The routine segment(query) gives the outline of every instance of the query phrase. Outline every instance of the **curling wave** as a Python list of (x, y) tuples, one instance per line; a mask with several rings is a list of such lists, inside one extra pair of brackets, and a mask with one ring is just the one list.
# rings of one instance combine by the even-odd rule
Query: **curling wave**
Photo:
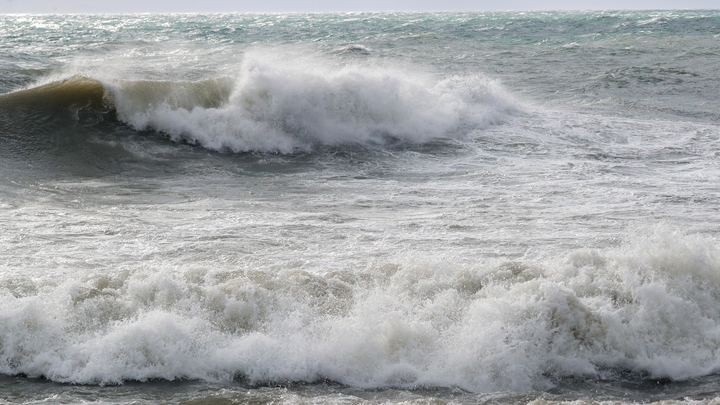
[(382, 145), (396, 141), (418, 143), (441, 137), (456, 136), (464, 126), (476, 127), (499, 121), (516, 105), (498, 84), (479, 76), (455, 77), (434, 82), (426, 78), (412, 77), (396, 70), (349, 67), (333, 70), (317, 62), (300, 62), (293, 64), (247, 57), (241, 67), (241, 72), (226, 100), (213, 106), (193, 100), (198, 93), (183, 91), (183, 97), (158, 99), (148, 102), (148, 97), (158, 94), (154, 88), (132, 85), (108, 86), (110, 97), (121, 120), (138, 130), (154, 130), (167, 134), (173, 139), (201, 145), (212, 150), (289, 152), (311, 149), (314, 145), (371, 144)]
[(212, 150), (237, 152), (256, 151), (290, 153), (300, 150), (310, 150), (319, 145), (337, 146), (346, 144), (385, 145), (399, 143), (422, 143), (437, 138), (461, 136), (474, 129), (500, 122), (517, 107), (517, 103), (498, 83), (477, 75), (452, 77), (439, 80), (419, 75), (414, 76), (400, 70), (354, 66), (334, 69), (319, 61), (285, 62), (247, 55), (236, 78), (210, 79), (196, 82), (158, 81), (133, 81), (110, 79), (97, 79), (76, 76), (27, 90), (0, 96), (0, 102), (42, 105), (63, 106), (76, 112), (80, 109), (107, 110), (112, 113), (105, 118), (117, 119), (137, 131), (154, 131), (165, 134), (174, 140), (198, 145)]

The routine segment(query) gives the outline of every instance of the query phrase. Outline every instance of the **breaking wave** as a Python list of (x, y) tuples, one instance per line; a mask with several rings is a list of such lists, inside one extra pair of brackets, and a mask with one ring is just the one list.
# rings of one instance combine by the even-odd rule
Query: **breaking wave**
[(720, 253), (714, 240), (698, 236), (686, 236), (660, 229), (620, 248), (605, 251), (577, 250), (560, 259), (483, 262), (474, 267), (459, 267), (416, 257), (358, 271), (335, 271), (320, 275), (292, 269), (223, 271), (195, 270), (156, 271), (151, 268), (100, 274), (94, 269), (67, 280), (4, 276), (0, 293), (0, 373), (45, 377), (58, 382), (115, 384), (126, 380), (183, 379), (226, 381), (238, 378), (257, 384), (330, 380), (357, 387), (460, 387), (471, 392), (546, 389), (562, 377), (599, 377), (615, 371), (680, 380), (714, 373), (720, 365)]
[(460, 76), (438, 79), (425, 75), (414, 75), (398, 69), (356, 66), (337, 67), (318, 61), (283, 61), (248, 55), (242, 63), (236, 78), (222, 78), (197, 81), (135, 81), (74, 76), (30, 89), (0, 96), (0, 104), (62, 108), (74, 110), (109, 110), (104, 119), (116, 119), (138, 131), (154, 131), (165, 134), (174, 140), (198, 145), (212, 150), (237, 152), (256, 151), (290, 153), (300, 150), (310, 150), (319, 145), (335, 146), (348, 144), (385, 145), (399, 143), (422, 143), (438, 138), (461, 136), (474, 129), (503, 121), (509, 112), (517, 108), (517, 103), (498, 83), (478, 75)]

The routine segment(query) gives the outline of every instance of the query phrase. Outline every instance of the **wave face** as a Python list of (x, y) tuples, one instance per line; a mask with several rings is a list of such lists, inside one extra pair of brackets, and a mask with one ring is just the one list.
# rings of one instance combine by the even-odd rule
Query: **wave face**
[(83, 105), (88, 104), (98, 108), (102, 103), (104, 90), (101, 83), (91, 79), (80, 77), (74, 77), (69, 79), (45, 84), (34, 88), (1, 95), (0, 100), (6, 108), (11, 108), (15, 105), (41, 106), (46, 105), (58, 107), (68, 107), (77, 104)]
[(68, 79), (53, 82), (28, 89), (6, 94), (0, 95), (0, 125), (2, 138), (7, 138), (15, 134), (24, 138), (31, 138), (36, 133), (47, 134), (64, 127), (72, 126), (85, 118), (80, 116), (80, 111), (84, 115), (88, 114), (101, 116), (108, 111), (104, 107), (104, 88), (100, 82), (85, 77), (72, 77)]
[(599, 377), (613, 370), (646, 374), (653, 378), (685, 379), (714, 372), (720, 365), (717, 343), (720, 339), (720, 252), (713, 240), (674, 234), (660, 229), (625, 247), (606, 251), (577, 250), (558, 261), (491, 261), (470, 268), (420, 259), (371, 268), (361, 272), (334, 271), (321, 276), (298, 270), (175, 271), (129, 270), (101, 273), (91, 271), (69, 280), (4, 277), (0, 306), (0, 371), (75, 383), (119, 383), (126, 380), (181, 379), (224, 381), (240, 378), (255, 384), (330, 380), (357, 387), (457, 387), (476, 392), (541, 389), (564, 377)]
[(336, 68), (318, 60), (286, 60), (250, 53), (242, 63), (237, 78), (211, 79), (193, 82), (99, 79), (76, 76), (0, 97), (3, 103), (50, 108), (83, 109), (97, 110), (105, 107), (113, 112), (111, 118), (117, 119), (138, 131), (157, 131), (173, 139), (218, 151), (246, 152), (251, 151), (290, 153), (311, 150), (316, 146), (360, 145), (377, 146), (398, 143), (421, 143), (440, 138), (455, 138), (488, 125), (501, 122), (519, 105), (497, 83), (477, 75), (452, 77), (438, 80), (429, 76), (415, 75), (399, 69), (350, 66)]

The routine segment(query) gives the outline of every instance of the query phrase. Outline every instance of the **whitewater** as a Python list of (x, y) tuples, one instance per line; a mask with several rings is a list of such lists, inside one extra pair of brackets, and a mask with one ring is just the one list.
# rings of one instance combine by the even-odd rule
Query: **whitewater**
[(715, 404), (720, 400), (720, 165), (720, 10), (699, 11), (433, 13), (89, 15), (0, 15), (0, 403), (318, 403)]

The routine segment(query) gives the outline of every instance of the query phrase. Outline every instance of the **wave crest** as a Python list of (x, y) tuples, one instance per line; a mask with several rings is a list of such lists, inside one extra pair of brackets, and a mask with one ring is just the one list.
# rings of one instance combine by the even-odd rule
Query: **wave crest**
[[(250, 151), (290, 153), (311, 150), (318, 146), (360, 145), (381, 146), (403, 143), (423, 143), (439, 138), (457, 138), (490, 124), (502, 122), (519, 104), (497, 83), (479, 75), (457, 76), (439, 79), (394, 68), (355, 66), (338, 67), (326, 61), (310, 60), (290, 61), (249, 53), (240, 65), (238, 76), (192, 81), (127, 80), (103, 77), (73, 76), (36, 87), (0, 96), (0, 103), (31, 117), (46, 117), (57, 125), (67, 125), (58, 111), (68, 111), (79, 122), (78, 111), (93, 118), (90, 122), (106, 119), (120, 121), (137, 131), (153, 131), (165, 134), (172, 139), (219, 151), (245, 152)], [(32, 105), (31, 113), (21, 106)], [(13, 113), (2, 119), (15, 119)]]
[(169, 98), (156, 102), (148, 102), (145, 91), (134, 91), (127, 86), (108, 86), (120, 119), (138, 130), (154, 130), (167, 134), (173, 139), (200, 145), (213, 150), (229, 150), (234, 152), (263, 151), (289, 153), (299, 150), (309, 150), (318, 145), (362, 144), (367, 145), (383, 145), (395, 142), (422, 143), (436, 138), (458, 136), (464, 127), (476, 127), (500, 121), (517, 105), (497, 83), (479, 76), (457, 77), (436, 81), (421, 77), (414, 77), (397, 70), (354, 67), (333, 69), (319, 63), (284, 63), (249, 57), (242, 63), (241, 72), (225, 102), (212, 105), (203, 102), (187, 103), (192, 94), (179, 101)]

